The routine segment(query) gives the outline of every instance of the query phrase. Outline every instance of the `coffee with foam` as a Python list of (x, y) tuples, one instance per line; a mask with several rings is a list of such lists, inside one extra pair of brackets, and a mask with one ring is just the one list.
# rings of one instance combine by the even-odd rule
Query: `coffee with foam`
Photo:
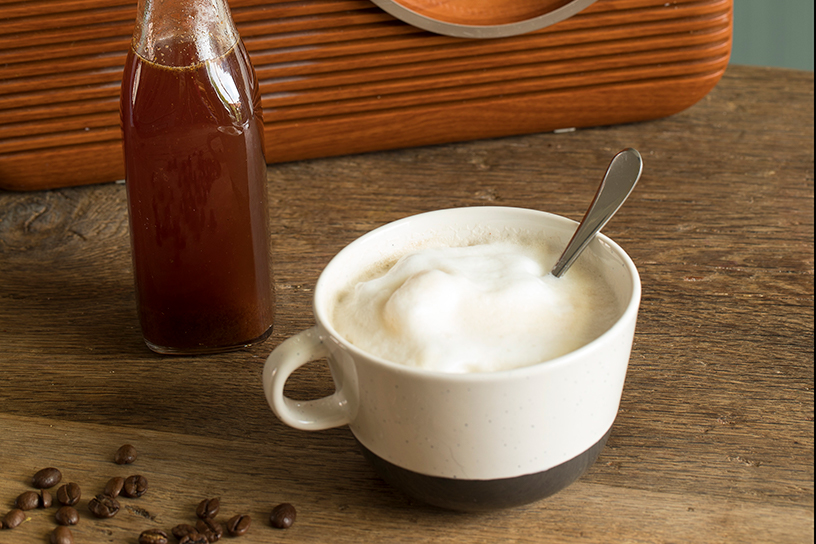
[(385, 266), (367, 271), (338, 293), (332, 312), (332, 323), (340, 335), (362, 350), (389, 361), (430, 370), (454, 373), (499, 371), (529, 366), (567, 354), (590, 342), (608, 330), (621, 314), (622, 306), (590, 259), (580, 260), (560, 279), (548, 274), (560, 251), (540, 241), (509, 234), (487, 240), (470, 240), (462, 245), (442, 246), (428, 244), (396, 257)]

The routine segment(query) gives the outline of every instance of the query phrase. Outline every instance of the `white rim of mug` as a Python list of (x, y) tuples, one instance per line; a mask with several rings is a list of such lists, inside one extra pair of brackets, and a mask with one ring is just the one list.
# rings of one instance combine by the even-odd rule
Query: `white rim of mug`
[(524, 34), (545, 28), (568, 18), (583, 10), (597, 0), (574, 0), (561, 7), (539, 16), (517, 22), (498, 25), (469, 25), (452, 23), (432, 18), (414, 11), (395, 0), (372, 0), (373, 3), (391, 15), (415, 27), (442, 35), (461, 38), (482, 39), (489, 39), (515, 36)]
[[(352, 344), (336, 331), (318, 303), (325, 285), (323, 272), (318, 279), (313, 300), (313, 311), (319, 327), (327, 331), (334, 340), (341, 343), (344, 348), (360, 356), (376, 362), (397, 371), (445, 382), (477, 382), (515, 379), (526, 374), (532, 375), (551, 370), (553, 367), (571, 364), (574, 359), (582, 357), (585, 352), (593, 349), (610, 335), (618, 334), (618, 330), (627, 326), (630, 320), (635, 318), (640, 306), (642, 290), (641, 280), (636, 266), (629, 255), (614, 241), (602, 233), (598, 233), (592, 243), (599, 242), (607, 246), (611, 252), (621, 259), (630, 275), (632, 292), (624, 311), (610, 328), (594, 340), (562, 356), (518, 368), (488, 372), (455, 373), (419, 368), (394, 362), (372, 354)], [(480, 206), (476, 207), (440, 209), (413, 215), (388, 223), (369, 232), (356, 239), (343, 248), (328, 264), (324, 272), (343, 254), (366, 242), (370, 238), (383, 235), (384, 232), (430, 215), (446, 213), (466, 213), (457, 210), (467, 210), (474, 213), (478, 211), (505, 211), (530, 215), (547, 216), (578, 225), (577, 222), (563, 216), (529, 208), (494, 206)]]

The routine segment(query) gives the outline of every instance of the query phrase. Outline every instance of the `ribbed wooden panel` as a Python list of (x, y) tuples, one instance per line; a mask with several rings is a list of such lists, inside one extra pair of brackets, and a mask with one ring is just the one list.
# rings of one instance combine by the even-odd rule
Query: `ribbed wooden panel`
[[(647, 120), (671, 115), (693, 105), (712, 89), (725, 70), (730, 52), (732, 31), (732, 0), (600, 0), (578, 15), (534, 34), (494, 40), (467, 40), (434, 35), (398, 21), (366, 0), (231, 0), (232, 12), (260, 77), (267, 134), (267, 158), (270, 163), (384, 149), (542, 131)], [(118, 109), (120, 77), (135, 17), (135, 2), (126, 0), (32, 0), (16, 2), (0, 1), (0, 188), (38, 189), (116, 180), (123, 176)]]

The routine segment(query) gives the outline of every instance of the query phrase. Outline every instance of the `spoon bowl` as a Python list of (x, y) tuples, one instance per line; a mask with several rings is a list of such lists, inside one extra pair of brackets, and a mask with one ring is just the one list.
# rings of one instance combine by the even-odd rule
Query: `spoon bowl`
[(559, 279), (568, 270), (596, 235), (608, 222), (620, 208), (630, 195), (641, 176), (643, 168), (643, 162), (640, 153), (635, 149), (627, 148), (617, 154), (612, 160), (591, 204), (574, 234), (561, 256), (550, 273)]

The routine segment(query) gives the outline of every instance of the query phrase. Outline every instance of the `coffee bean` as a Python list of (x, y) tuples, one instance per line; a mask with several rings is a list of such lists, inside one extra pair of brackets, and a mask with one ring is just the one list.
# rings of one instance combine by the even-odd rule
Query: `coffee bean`
[(125, 482), (125, 478), (119, 477), (112, 477), (107, 483), (104, 489), (103, 493), (108, 496), (112, 498), (118, 497), (122, 490)]
[(206, 537), (208, 542), (211, 543), (217, 542), (223, 535), (223, 528), (221, 524), (211, 518), (197, 520), (196, 527), (198, 532)]
[(2, 520), (2, 526), (8, 529), (13, 529), (19, 526), (26, 519), (26, 515), (24, 511), (18, 508), (15, 508), (6, 513)]
[(147, 490), (148, 484), (147, 480), (144, 476), (138, 475), (134, 475), (125, 479), (121, 493), (127, 497), (135, 498), (144, 495)]
[(130, 464), (135, 462), (137, 455), (136, 448), (129, 444), (125, 444), (120, 447), (117, 451), (114, 457), (114, 462), (121, 465), (126, 464)]
[(59, 508), (55, 514), (55, 519), (58, 524), (65, 526), (76, 525), (79, 521), (79, 512), (72, 506), (65, 505)]
[(32, 478), (32, 486), (38, 489), (45, 489), (50, 488), (58, 484), (62, 478), (61, 472), (57, 469), (52, 467), (48, 467), (40, 470)]
[(110, 518), (114, 516), (118, 513), (120, 506), (117, 500), (103, 494), (98, 494), (88, 502), (88, 508), (93, 515), (98, 518)]
[(214, 518), (218, 513), (220, 506), (220, 498), (214, 498), (212, 499), (205, 499), (200, 502), (196, 509), (196, 516), (201, 519)]
[(187, 524), (179, 524), (172, 529), (172, 534), (179, 540), (186, 536), (198, 532), (194, 526)]
[(270, 522), (273, 527), (281, 529), (285, 529), (291, 527), (295, 522), (297, 515), (296, 510), (293, 505), (287, 503), (283, 503), (276, 506), (272, 511), (270, 515)]
[(72, 533), (68, 527), (64, 526), (60, 526), (55, 528), (50, 535), (50, 544), (73, 544), (74, 541)]
[(38, 506), (41, 508), (49, 508), (52, 504), (53, 500), (52, 496), (48, 491), (43, 489), (40, 493), (38, 497)]
[(199, 533), (194, 531), (194, 532), (184, 536), (179, 540), (179, 544), (209, 544), (207, 538)]
[(78, 503), (81, 497), (81, 489), (79, 485), (73, 482), (65, 484), (60, 487), (57, 492), (57, 498), (60, 503), (67, 506), (72, 506)]
[(26, 491), (19, 495), (16, 500), (16, 507), (24, 511), (35, 509), (39, 504), (39, 496), (36, 492), (32, 491)]
[(141, 533), (138, 540), (139, 544), (168, 544), (168, 537), (167, 533), (159, 529), (149, 529)]
[(251, 517), (248, 515), (237, 515), (230, 518), (226, 525), (227, 531), (230, 536), (241, 536), (247, 532), (251, 523)]

